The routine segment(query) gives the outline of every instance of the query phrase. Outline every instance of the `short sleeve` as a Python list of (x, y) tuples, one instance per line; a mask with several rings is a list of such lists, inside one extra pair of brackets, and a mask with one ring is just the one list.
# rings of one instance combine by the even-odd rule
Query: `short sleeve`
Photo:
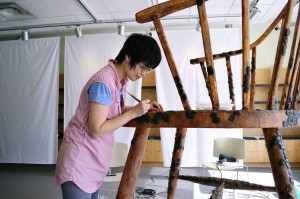
[(105, 84), (100, 82), (95, 82), (97, 83), (93, 83), (89, 88), (87, 92), (88, 92), (89, 99), (90, 103), (91, 101), (99, 103), (105, 105), (109, 106), (111, 104), (112, 96), (111, 92)]

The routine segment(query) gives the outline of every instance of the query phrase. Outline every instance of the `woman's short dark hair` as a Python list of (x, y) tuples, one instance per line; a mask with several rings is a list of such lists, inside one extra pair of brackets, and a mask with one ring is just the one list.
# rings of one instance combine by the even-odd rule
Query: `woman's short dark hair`
[(115, 59), (115, 63), (120, 63), (124, 60), (126, 55), (131, 58), (130, 59), (130, 68), (132, 68), (136, 66), (136, 64), (141, 62), (145, 64), (145, 66), (149, 68), (149, 69), (153, 69), (157, 67), (159, 64), (161, 60), (161, 51), (159, 46), (156, 41), (156, 40), (149, 36), (143, 34), (133, 33), (128, 37), (119, 53)]

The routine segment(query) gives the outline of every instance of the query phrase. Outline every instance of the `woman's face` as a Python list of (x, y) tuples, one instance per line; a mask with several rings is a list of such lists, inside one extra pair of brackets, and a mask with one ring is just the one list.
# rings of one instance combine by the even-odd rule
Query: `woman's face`
[(135, 81), (141, 78), (148, 73), (151, 72), (151, 69), (147, 68), (143, 62), (140, 62), (130, 69), (130, 65), (127, 66), (129, 66), (129, 70), (127, 75), (130, 80)]

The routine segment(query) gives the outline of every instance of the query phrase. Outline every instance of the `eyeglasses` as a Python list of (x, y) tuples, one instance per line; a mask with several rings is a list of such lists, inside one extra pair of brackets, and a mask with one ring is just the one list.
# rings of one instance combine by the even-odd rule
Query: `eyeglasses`
[(148, 68), (148, 67), (140, 63), (138, 64), (137, 64), (141, 70), (141, 72), (146, 74), (152, 72), (152, 68)]

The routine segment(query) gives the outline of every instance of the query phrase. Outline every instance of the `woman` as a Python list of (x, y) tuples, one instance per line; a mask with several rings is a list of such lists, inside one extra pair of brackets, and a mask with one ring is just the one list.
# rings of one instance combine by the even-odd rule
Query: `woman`
[(114, 131), (136, 117), (140, 117), (150, 110), (159, 111), (163, 111), (162, 106), (156, 102), (152, 102), (148, 99), (143, 100), (135, 106), (124, 106), (125, 87), (128, 79), (134, 81), (142, 77), (157, 67), (161, 60), (161, 54), (160, 49), (156, 41), (151, 37), (140, 34), (133, 34), (128, 37), (118, 55), (114, 60), (109, 60), (109, 64), (93, 75), (85, 85), (81, 93), (78, 106), (75, 113), (65, 130), (64, 137), (58, 155), (56, 167), (56, 184), (61, 186), (64, 199), (94, 199), (98, 198), (98, 190), (108, 171), (111, 159), (111, 154), (114, 141)]

